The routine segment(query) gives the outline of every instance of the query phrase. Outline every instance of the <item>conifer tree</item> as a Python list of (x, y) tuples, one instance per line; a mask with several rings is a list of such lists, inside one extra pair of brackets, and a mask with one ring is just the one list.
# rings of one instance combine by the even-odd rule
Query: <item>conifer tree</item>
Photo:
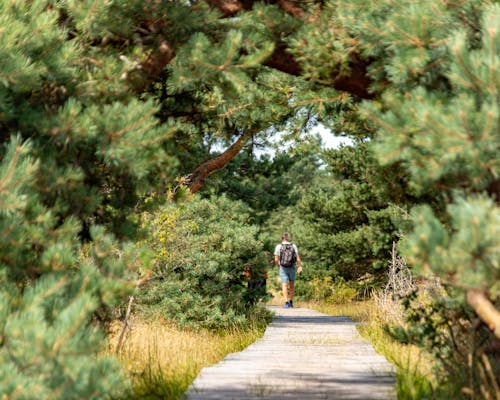
[(155, 213), (145, 215), (145, 223), (151, 231), (148, 241), (155, 251), (153, 275), (139, 295), (139, 306), (183, 327), (200, 327), (217, 330), (246, 326), (250, 318), (254, 322), (263, 322), (268, 312), (262, 306), (257, 304), (259, 299), (265, 300), (265, 293), (250, 287), (249, 280), (259, 281), (264, 278), (271, 254), (264, 252), (262, 239), (259, 234), (258, 226), (251, 224), (250, 210), (243, 202), (230, 200), (223, 196), (204, 199), (194, 196), (182, 204), (167, 203)]
[[(392, 81), (400, 86), (385, 92), (378, 107), (374, 104), (364, 106), (367, 117), (374, 121), (379, 130), (376, 148), (380, 159), (387, 163), (402, 161), (410, 174), (410, 184), (419, 193), (430, 187), (438, 188), (449, 203), (444, 217), (439, 223), (429, 207), (414, 211), (415, 230), (407, 239), (406, 254), (421, 273), (433, 272), (442, 278), (445, 283), (465, 291), (469, 303), (494, 332), (499, 337), (500, 313), (492, 307), (484, 308), (478, 304), (498, 299), (498, 253), (500, 246), (495, 228), (498, 211), (498, 194), (494, 189), (498, 176), (499, 131), (498, 104), (499, 79), (498, 70), (500, 39), (497, 28), (500, 21), (499, 5), (484, 6), (480, 11), (470, 3), (470, 27), (462, 27), (454, 13), (444, 9), (437, 20), (433, 15), (433, 8), (430, 4), (414, 10), (410, 17), (414, 22), (415, 32), (408, 32), (425, 45), (420, 51), (410, 43), (393, 47), (402, 54), (391, 58)], [(396, 8), (390, 21), (398, 21), (399, 12)], [(429, 68), (429, 63), (438, 62), (439, 68)], [(410, 55), (414, 61), (411, 66), (405, 62)], [(442, 46), (432, 45), (442, 41)]]
[[(172, 129), (168, 124), (160, 125), (154, 115), (158, 109), (152, 100), (134, 98), (121, 76), (125, 67), (118, 57), (100, 52), (83, 32), (87, 14), (75, 15), (69, 1), (67, 9), (61, 9), (62, 2), (36, 0), (29, 2), (0, 1), (0, 127), (2, 144), (0, 150), (0, 295), (0, 396), (7, 398), (70, 399), (115, 397), (127, 391), (123, 373), (115, 359), (98, 355), (105, 344), (100, 328), (91, 322), (98, 310), (115, 305), (131, 287), (127, 271), (135, 269), (143, 254), (125, 240), (134, 238), (136, 228), (131, 211), (141, 194), (152, 184), (151, 171), (165, 165), (166, 157), (158, 143), (168, 137)], [(71, 26), (83, 26), (77, 37)], [(64, 23), (70, 13), (72, 25)]]
[[(400, 229), (396, 222), (401, 219), (401, 211), (404, 206), (404, 185), (394, 183), (392, 179), (398, 176), (397, 172), (391, 167), (383, 169), (378, 166), (373, 154), (366, 144), (359, 143), (355, 145), (325, 151), (323, 157), (326, 163), (327, 177), (324, 183), (311, 188), (303, 197), (299, 203), (295, 214), (299, 215), (303, 225), (301, 229), (304, 253), (308, 255), (307, 259), (321, 271), (325, 271), (327, 275), (353, 280), (368, 276), (380, 278), (386, 274), (387, 257), (390, 251), (393, 241), (397, 241)], [(394, 198), (399, 201), (399, 206), (395, 206)], [(372, 279), (373, 284), (378, 280)]]

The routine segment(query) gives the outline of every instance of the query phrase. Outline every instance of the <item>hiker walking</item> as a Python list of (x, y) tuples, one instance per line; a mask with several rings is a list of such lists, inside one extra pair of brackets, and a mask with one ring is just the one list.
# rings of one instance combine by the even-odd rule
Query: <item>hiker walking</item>
[(280, 277), (281, 278), (283, 295), (286, 302), (283, 308), (289, 308), (293, 307), (293, 300), (295, 289), (294, 287), (296, 271), (296, 264), (298, 264), (297, 272), (300, 274), (302, 270), (301, 260), (297, 248), (297, 246), (289, 241), (289, 234), (286, 232), (281, 235), (281, 243), (275, 247), (274, 256), (274, 264), (279, 267)]

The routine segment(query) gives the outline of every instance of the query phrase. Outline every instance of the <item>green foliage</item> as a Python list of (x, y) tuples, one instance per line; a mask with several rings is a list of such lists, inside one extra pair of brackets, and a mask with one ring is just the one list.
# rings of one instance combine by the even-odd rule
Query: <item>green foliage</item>
[[(411, 25), (421, 30), (413, 35), (424, 45), (419, 50), (409, 41), (393, 42), (389, 73), (393, 85), (384, 93), (380, 102), (365, 103), (361, 111), (378, 129), (374, 150), (383, 165), (403, 164), (408, 173), (408, 186), (416, 194), (439, 188), (433, 197), (438, 201), (412, 210), (412, 226), (403, 243), (404, 255), (420, 274), (438, 276), (447, 287), (429, 306), (407, 305), (409, 324), (406, 333), (411, 340), (429, 350), (441, 361), (439, 374), (451, 392), (442, 396), (456, 396), (466, 384), (468, 394), (479, 391), (481, 370), (478, 366), (485, 355), (487, 344), (494, 340), (484, 327), (474, 328), (474, 314), (465, 302), (464, 290), (479, 289), (488, 294), (493, 304), (498, 303), (499, 254), (498, 229), (498, 204), (493, 186), (499, 175), (498, 154), (498, 95), (499, 87), (498, 63), (500, 8), (494, 4), (465, 2), (459, 6), (439, 11), (440, 16), (425, 31), (422, 25)], [(429, 4), (406, 9), (417, 22), (430, 21)], [(460, 16), (466, 9), (469, 13), (465, 28)], [(436, 68), (428, 67), (439, 60)], [(404, 63), (413, 54), (412, 61)], [(475, 346), (482, 342), (485, 347)]]
[[(2, 2), (2, 26), (9, 26), (0, 36), (5, 61), (0, 68), (0, 74), (3, 84), (0, 88), (1, 129), (10, 133), (3, 138), (6, 142), (11, 134), (21, 133), (23, 138), (30, 138), (32, 145), (30, 153), (39, 161), (39, 171), (33, 183), (43, 204), (50, 208), (56, 218), (62, 219), (73, 216), (84, 223), (83, 229), (88, 229), (88, 219), (107, 224), (117, 235), (132, 237), (134, 228), (132, 220), (115, 209), (135, 206), (139, 197), (155, 180), (149, 173), (165, 163), (167, 159), (159, 144), (171, 135), (174, 129), (172, 124), (159, 125), (154, 115), (158, 106), (152, 101), (138, 101), (131, 96), (125, 81), (118, 78), (123, 72), (119, 58), (112, 60), (100, 47), (92, 47), (83, 36), (67, 41), (67, 28), (59, 24), (59, 16), (67, 10), (49, 1), (36, 1), (31, 4)], [(88, 15), (74, 15), (73, 23), (78, 26), (79, 18), (93, 18), (95, 14)]]
[(124, 238), (132, 239), (136, 234), (136, 221), (131, 211), (145, 191), (157, 182), (151, 171), (165, 166), (168, 159), (160, 145), (175, 128), (170, 124), (160, 125), (155, 115), (159, 107), (151, 100), (134, 98), (123, 76), (123, 64), (117, 56), (104, 52), (94, 39), (73, 28), (84, 26), (86, 17), (91, 21), (104, 5), (103, 1), (88, 13), (71, 15), (71, 3), (37, 0), (28, 2), (0, 1), (0, 129), (1, 133), (0, 156), (0, 294), (2, 301), (0, 324), (0, 397), (50, 399), (107, 398), (119, 396), (127, 390), (121, 366), (113, 358), (100, 356), (105, 344), (102, 328), (96, 321), (109, 318), (109, 312), (130, 290), (130, 280), (138, 265), (147, 262), (148, 256)]
[(315, 23), (305, 24), (292, 35), (289, 40), (293, 53), (304, 69), (303, 76), (314, 81), (323, 83), (330, 82), (333, 76), (339, 76), (345, 74), (349, 69), (349, 54), (356, 46), (356, 41), (343, 27), (337, 16), (338, 10), (334, 1), (326, 2), (320, 13), (316, 11), (315, 19)]
[[(92, 241), (88, 246), (88, 257), (78, 258), (82, 251), (78, 236), (79, 225), (76, 218), (69, 218), (59, 225), (55, 215), (42, 206), (33, 185), (39, 164), (30, 156), (30, 142), (21, 143), (21, 138), (12, 138), (0, 167), (2, 210), (0, 214), (0, 230), (3, 238), (1, 248), (0, 295), (1, 299), (0, 316), (0, 394), (14, 398), (66, 399), (89, 398), (100, 398), (122, 394), (127, 388), (122, 381), (124, 376), (116, 360), (96, 355), (103, 347), (103, 337), (99, 327), (90, 323), (91, 318), (101, 308), (113, 306), (128, 290), (123, 280), (126, 269), (133, 270), (146, 259), (131, 247), (119, 246), (103, 227), (95, 226), (90, 231)], [(118, 249), (123, 253), (120, 259), (115, 256)]]
[[(231, 164), (216, 174), (206, 186), (205, 193), (223, 194), (234, 200), (240, 200), (247, 204), (253, 211), (251, 215), (253, 222), (266, 226), (268, 219), (276, 210), (296, 204), (304, 192), (318, 176), (319, 160), (313, 152), (309, 153), (298, 150), (295, 155), (279, 146), (274, 157), (266, 154), (258, 157), (251, 151), (244, 151), (233, 159)], [(279, 237), (279, 230), (271, 233)]]
[(490, 391), (494, 383), (486, 382), (482, 372), (482, 362), (490, 356), (491, 363), (489, 366), (494, 376), (498, 376), (500, 365), (494, 356), (489, 355), (489, 348), (494, 342), (486, 326), (478, 324), (472, 311), (463, 301), (464, 291), (474, 289), (487, 291), (497, 305), (499, 297), (499, 271), (498, 266), (500, 243), (498, 237), (499, 216), (498, 209), (491, 200), (483, 196), (472, 196), (467, 199), (457, 198), (454, 204), (448, 206), (448, 221), (446, 225), (439, 221), (428, 207), (422, 207), (414, 210), (414, 221), (418, 222), (413, 231), (403, 242), (403, 249), (410, 261), (421, 275), (429, 275), (438, 274), (449, 289), (423, 302), (415, 294), (404, 300), (406, 318), (409, 324), (406, 329), (395, 329), (395, 337), (406, 342), (417, 344), (433, 354), (438, 361), (438, 375), (444, 376), (448, 383), (443, 395), (445, 398), (452, 391), (459, 393), (466, 381), (469, 392), (474, 393), (483, 390)]
[(437, 273), (445, 283), (450, 284), (463, 290), (474, 289), (488, 290), (492, 298), (498, 298), (500, 294), (500, 269), (498, 263), (500, 259), (500, 211), (490, 199), (484, 196), (472, 196), (467, 199), (459, 198), (452, 204), (448, 206), (449, 223), (445, 225), (436, 218), (428, 207), (413, 210), (413, 219), (417, 223), (412, 233), (404, 242), (404, 254), (408, 254), (407, 258), (415, 267), (416, 271), (423, 275)]
[[(213, 52), (214, 43), (209, 40), (206, 35), (199, 33), (192, 36), (189, 43), (179, 52), (176, 63), (173, 68), (171, 89), (175, 91), (180, 88), (190, 90), (196, 88), (201, 82), (212, 81), (217, 81), (220, 89), (231, 89), (242, 93), (250, 84), (245, 70), (259, 66), (261, 62), (270, 55), (274, 47), (271, 42), (261, 42), (259, 47), (251, 46), (247, 46), (243, 38), (243, 33), (238, 30), (229, 30), (226, 34), (224, 42), (219, 44), (219, 51)], [(241, 52), (242, 47), (247, 52)], [(189, 65), (184, 64), (189, 60)]]
[(392, 241), (397, 237), (398, 229), (393, 221), (400, 218), (401, 211), (390, 204), (391, 196), (397, 197), (397, 192), (391, 188), (396, 187), (401, 193), (401, 188), (391, 180), (394, 176), (377, 169), (377, 165), (370, 150), (362, 143), (354, 147), (346, 147), (336, 150), (330, 150), (325, 156), (330, 172), (330, 181), (326, 184), (311, 189), (302, 199), (297, 209), (304, 226), (302, 239), (306, 254), (311, 262), (334, 275), (338, 274), (347, 279), (358, 278), (368, 273), (373, 274), (386, 265)]
[(431, 398), (436, 395), (428, 378), (419, 372), (416, 367), (411, 367), (408, 360), (406, 365), (399, 364), (396, 376), (397, 381), (396, 385), (398, 400), (413, 400)]
[(251, 211), (240, 202), (231, 201), (223, 197), (208, 199), (199, 199), (195, 197), (180, 205), (169, 203), (155, 214), (146, 216), (146, 224), (153, 226), (148, 241), (155, 252), (155, 275), (141, 295), (141, 303), (151, 306), (160, 314), (182, 326), (199, 326), (211, 329), (221, 329), (229, 327), (248, 324), (248, 319), (254, 312), (265, 316), (265, 311), (258, 306), (254, 306), (258, 299), (259, 294), (247, 289), (248, 274), (253, 279), (260, 279), (265, 276), (269, 255), (264, 252), (263, 244), (259, 237), (258, 227), (249, 224)]
[(35, 286), (27, 288), (21, 296), (18, 289), (8, 285), (6, 281), (2, 279), (0, 319), (1, 339), (0, 361), (2, 366), (0, 370), (1, 393), (5, 398), (71, 399), (112, 397), (123, 394), (128, 388), (124, 385), (124, 376), (116, 359), (96, 355), (91, 349), (98, 349), (102, 347), (103, 336), (99, 329), (88, 322), (98, 303), (90, 290), (85, 288), (88, 279), (83, 275), (71, 278), (61, 275), (48, 277), (38, 280)]
[(377, 149), (380, 159), (386, 163), (403, 160), (411, 175), (411, 183), (417, 190), (422, 190), (431, 185), (439, 185), (442, 189), (449, 190), (459, 187), (478, 191), (485, 190), (498, 174), (498, 106), (497, 97), (499, 81), (498, 72), (498, 52), (500, 37), (496, 29), (500, 17), (498, 6), (484, 7), (482, 30), (482, 47), (470, 50), (466, 32), (460, 31), (453, 32), (449, 38), (449, 44), (446, 49), (449, 53), (449, 68), (445, 77), (453, 90), (439, 90), (423, 86), (403, 92), (392, 90), (387, 91), (383, 100), (386, 111), (378, 110), (376, 105), (366, 105), (367, 115), (381, 126)]

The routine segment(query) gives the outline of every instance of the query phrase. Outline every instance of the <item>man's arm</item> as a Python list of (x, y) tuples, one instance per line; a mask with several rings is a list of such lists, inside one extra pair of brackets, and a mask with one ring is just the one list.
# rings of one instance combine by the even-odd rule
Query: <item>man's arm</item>
[(301, 274), (300, 273), (302, 272), (302, 262), (299, 254), (297, 248), (296, 250), (297, 266), (297, 273)]
[(276, 267), (279, 267), (279, 257), (281, 246), (279, 243), (278, 245), (276, 245), (274, 252), (274, 263)]

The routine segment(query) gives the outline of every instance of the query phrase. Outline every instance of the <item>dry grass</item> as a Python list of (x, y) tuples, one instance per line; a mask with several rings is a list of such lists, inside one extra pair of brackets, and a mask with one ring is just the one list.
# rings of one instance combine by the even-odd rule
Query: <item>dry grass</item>
[[(133, 391), (132, 398), (153, 399), (179, 399), (202, 368), (220, 361), (228, 353), (240, 351), (254, 341), (263, 334), (263, 330), (258, 328), (242, 331), (234, 330), (229, 332), (219, 333), (204, 331), (197, 332), (175, 328), (159, 321), (151, 322), (135, 321), (127, 336), (119, 356), (130, 376), (132, 381)], [(110, 340), (110, 348), (115, 350), (121, 328), (121, 323), (116, 323), (111, 331)]]
[[(146, 322), (138, 320), (132, 323), (132, 328), (128, 333), (119, 355), (131, 378), (133, 390), (130, 398), (153, 399), (179, 399), (203, 367), (216, 363), (229, 353), (241, 350), (263, 335), (264, 329), (234, 330), (230, 332), (218, 333), (203, 331), (182, 330), (169, 325), (162, 321)], [(394, 291), (395, 286), (373, 297), (371, 301), (353, 302), (341, 304), (296, 301), (296, 306), (310, 308), (329, 315), (346, 316), (360, 323), (358, 329), (361, 335), (372, 342), (375, 348), (398, 368), (398, 399), (418, 399), (427, 397), (430, 390), (429, 382), (433, 382), (432, 373), (432, 361), (416, 347), (404, 345), (391, 339), (384, 329), (384, 325), (400, 322), (401, 310), (399, 303), (393, 300), (388, 292)], [(116, 322), (110, 336), (110, 351), (116, 347), (122, 324)], [(273, 297), (268, 304), (281, 306), (285, 303), (280, 290), (272, 290)]]
[(272, 297), (266, 304), (269, 306), (283, 306), (285, 302), (285, 300), (283, 296), (281, 291), (277, 291), (272, 289), (268, 290)]
[(357, 301), (359, 302), (354, 302), (342, 304), (327, 303), (309, 302), (300, 303), (301, 306), (313, 309), (326, 314), (338, 316), (346, 316), (357, 322), (367, 322), (370, 320), (373, 310), (373, 302), (369, 301)]

